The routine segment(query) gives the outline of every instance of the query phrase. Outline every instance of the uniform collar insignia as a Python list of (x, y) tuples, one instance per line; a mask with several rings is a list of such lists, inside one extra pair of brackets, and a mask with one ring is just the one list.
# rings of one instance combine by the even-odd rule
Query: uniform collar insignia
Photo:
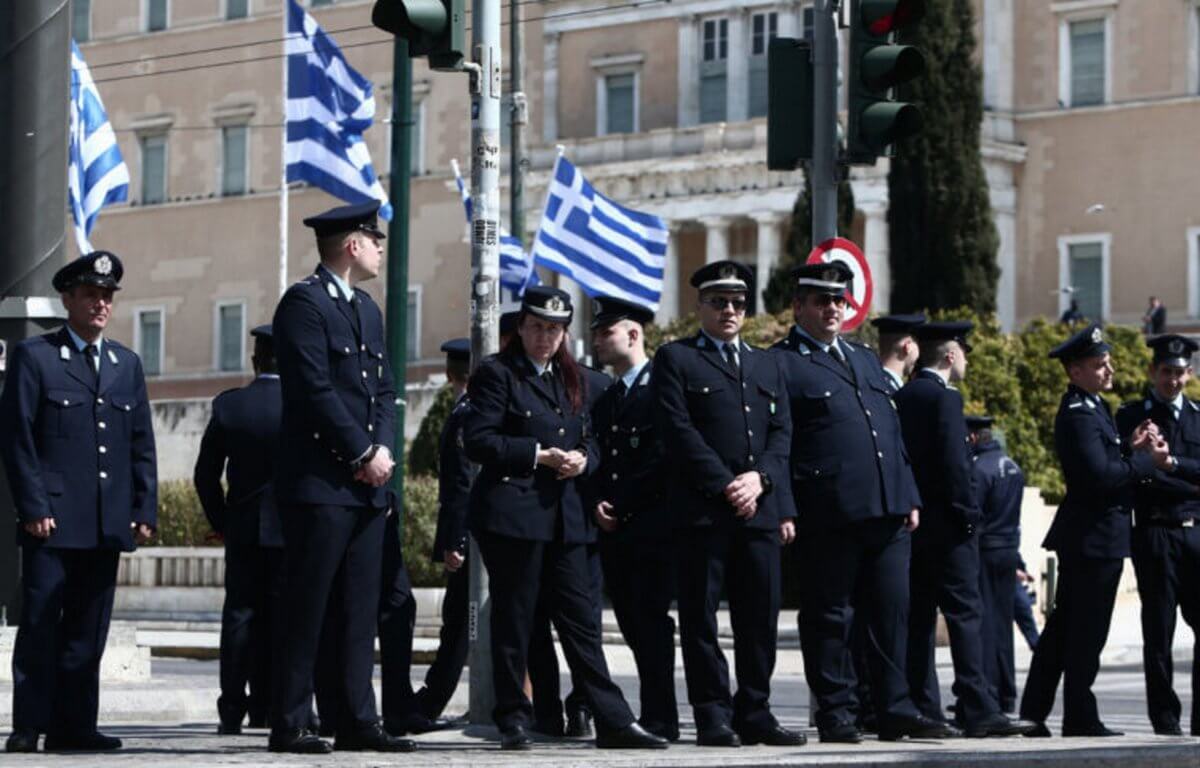
[(1187, 402), (1190, 407), (1195, 411), (1200, 411), (1200, 407), (1194, 402), (1190, 400), (1185, 397), (1185, 402)]
[(327, 292), (331, 298), (336, 301), (339, 297), (338, 296), (338, 289), (336, 285), (332, 282), (328, 282), (326, 285)]
[(59, 355), (61, 360), (65, 361), (69, 361), (71, 357), (70, 351), (67, 345), (61, 345), (59, 351)]
[(110, 348), (106, 350), (108, 357), (110, 359), (111, 363), (115, 365), (118, 364), (118, 359), (114, 352)]
[(650, 372), (649, 370), (643, 370), (638, 379), (638, 383), (643, 386), (647, 384), (649, 378)]
[(1089, 398), (1084, 401), (1086, 402), (1088, 407), (1092, 409), (1094, 409), (1097, 407), (1095, 402), (1091, 399)]
[(1144, 410), (1149, 411), (1152, 409), (1153, 405), (1152, 401), (1148, 398), (1144, 403)]

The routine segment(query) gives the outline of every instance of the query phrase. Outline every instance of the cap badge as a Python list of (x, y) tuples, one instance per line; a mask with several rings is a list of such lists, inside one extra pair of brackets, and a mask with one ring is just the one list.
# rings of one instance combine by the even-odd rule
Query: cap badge
[(825, 270), (822, 274), (822, 279), (829, 282), (839, 282), (839, 274), (838, 270), (834, 268), (830, 268)]
[(732, 265), (724, 265), (719, 271), (719, 277), (723, 280), (732, 280), (737, 278), (737, 269)]
[(1098, 328), (1094, 328), (1091, 334), (1091, 339), (1092, 343), (1097, 344), (1101, 343), (1103, 340), (1103, 336), (1100, 328), (1096, 327)]
[(1182, 355), (1184, 351), (1184, 345), (1182, 341), (1178, 340), (1173, 340), (1168, 344), (1168, 348), (1171, 354), (1178, 355)]
[(100, 275), (109, 275), (112, 271), (112, 262), (110, 257), (106, 255), (97, 258), (93, 264), (93, 270)]
[(548, 298), (545, 305), (546, 310), (552, 312), (562, 312), (564, 309), (563, 301), (558, 296), (553, 296)]

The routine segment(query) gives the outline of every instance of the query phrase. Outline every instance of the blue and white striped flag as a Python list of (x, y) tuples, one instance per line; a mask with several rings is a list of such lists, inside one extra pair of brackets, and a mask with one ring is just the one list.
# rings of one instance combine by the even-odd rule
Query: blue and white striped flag
[(294, 0), (288, 0), (288, 33), (285, 46), (288, 84), (286, 119), (287, 142), (285, 152), (288, 181), (305, 181), (347, 202), (358, 203), (379, 200), (382, 204), (379, 214), (385, 220), (391, 220), (392, 209), (385, 191), (377, 178), (362, 133), (372, 125), (375, 111), (372, 83), (350, 66), (335, 43)]
[(95, 84), (76, 43), (72, 39), (69, 129), (68, 193), (77, 244), (81, 255), (93, 251), (89, 238), (100, 210), (109, 203), (127, 200), (130, 177)]
[(559, 156), (547, 192), (547, 201), (533, 248), (536, 263), (575, 279), (589, 296), (605, 295), (630, 301), (656, 311), (660, 301), (669, 231), (659, 217), (623, 207), (598, 192), (568, 160)]
[[(513, 236), (502, 225), (500, 233), (500, 286), (509, 290), (515, 299), (519, 299), (529, 285), (540, 285), (540, 280), (533, 266), (532, 258), (527, 255), (521, 242), (517, 237)], [(471, 195), (461, 174), (457, 162), (452, 162), (456, 183), (462, 199), (468, 227), (472, 218), (472, 200)]]

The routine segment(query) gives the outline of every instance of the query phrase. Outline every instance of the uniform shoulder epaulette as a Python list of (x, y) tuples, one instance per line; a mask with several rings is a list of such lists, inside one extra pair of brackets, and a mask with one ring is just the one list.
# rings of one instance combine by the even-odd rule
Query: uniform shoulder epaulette
[(1200, 406), (1196, 402), (1185, 396), (1184, 395), (1184, 400), (1190, 407), (1194, 411), (1200, 412)]
[(226, 389), (218, 393), (214, 398), (214, 402), (219, 399), (236, 392), (240, 391), (242, 389), (239, 387), (235, 387)]

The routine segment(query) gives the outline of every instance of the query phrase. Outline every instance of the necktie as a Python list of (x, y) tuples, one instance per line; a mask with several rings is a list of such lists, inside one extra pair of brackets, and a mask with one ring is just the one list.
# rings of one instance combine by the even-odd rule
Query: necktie
[(733, 344), (728, 342), (723, 345), (724, 357), (731, 370), (736, 374), (740, 372), (736, 350)]
[(848, 369), (849, 367), (845, 355), (835, 340), (829, 347), (829, 353), (844, 367)]
[(94, 344), (90, 344), (86, 346), (85, 350), (88, 360), (89, 367), (98, 380), (99, 372), (99, 354), (97, 346)]
[(628, 388), (623, 380), (618, 380), (616, 387), (617, 399), (618, 401), (622, 401), (628, 393)]

